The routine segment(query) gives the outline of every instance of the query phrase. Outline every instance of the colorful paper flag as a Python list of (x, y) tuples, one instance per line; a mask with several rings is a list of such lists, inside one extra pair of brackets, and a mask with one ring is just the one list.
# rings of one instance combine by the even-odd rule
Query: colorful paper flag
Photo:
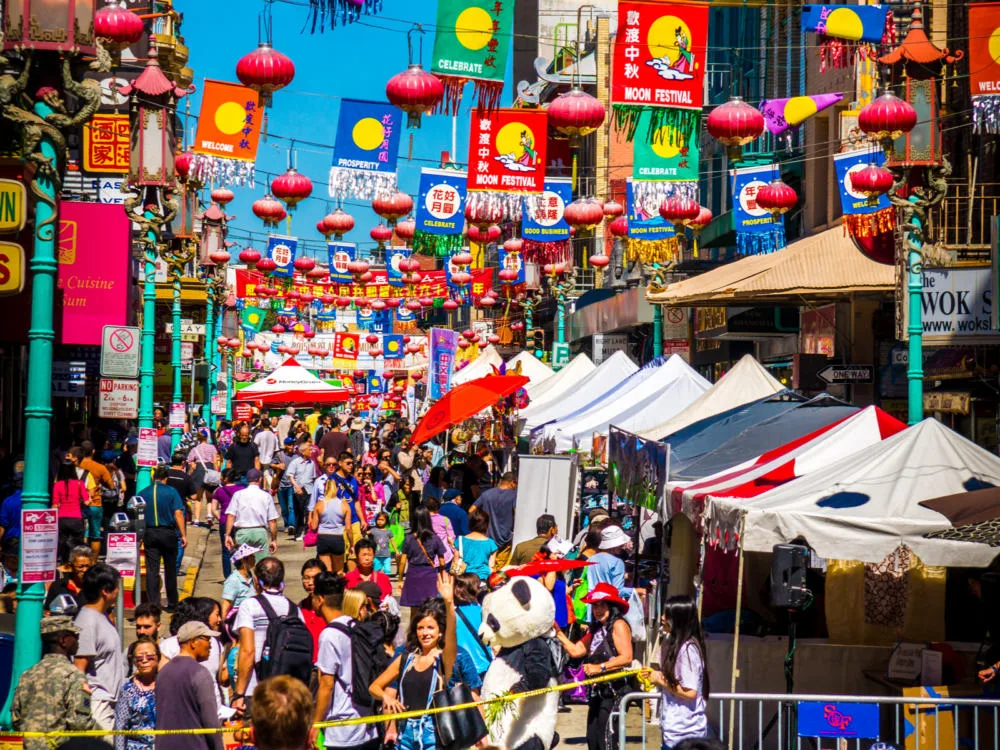
[(545, 152), (547, 128), (547, 115), (544, 110), (502, 109), (480, 117), (473, 116), (470, 131), (469, 169), (467, 205), (473, 210), (484, 203), (499, 207), (507, 220), (520, 219), (521, 195), (543, 193), (545, 178)]
[(474, 93), (477, 109), (491, 111), (499, 105), (513, 30), (514, 0), (439, 0), (431, 71), (444, 82), (445, 92), (440, 108), (446, 115), (457, 115), (465, 82), (472, 79), (475, 86)]
[(779, 135), (791, 128), (799, 125), (817, 113), (843, 100), (843, 93), (808, 95), (782, 99), (763, 100), (760, 104), (760, 111), (764, 117), (767, 130), (774, 135)]
[(732, 185), (734, 220), (738, 252), (744, 255), (766, 254), (785, 247), (784, 224), (784, 216), (773, 217), (766, 210), (756, 205), (756, 193), (779, 174), (778, 166), (773, 164), (730, 170)]
[(867, 237), (881, 234), (894, 228), (895, 224), (895, 210), (886, 195), (882, 195), (872, 200), (854, 190), (849, 176), (864, 169), (870, 164), (881, 166), (885, 160), (884, 152), (880, 149), (861, 149), (833, 155), (834, 163), (837, 175), (844, 223), (853, 237)]
[(880, 5), (818, 5), (803, 5), (801, 19), (801, 30), (807, 32), (812, 32), (839, 39), (876, 44), (881, 42), (885, 30), (889, 7)]
[(297, 248), (297, 238), (278, 235), (268, 235), (267, 256), (274, 261), (277, 267), (271, 273), (271, 277), (292, 278), (294, 271), (294, 264)]
[(354, 333), (350, 333), (336, 332), (334, 336), (332, 353), (334, 358), (352, 360), (357, 360), (360, 346), (360, 338), (358, 334)]
[(396, 171), (401, 129), (402, 111), (387, 103), (342, 99), (332, 165), (329, 178), (329, 195), (337, 198), (354, 197), (369, 201), (378, 195), (394, 192), (397, 182)]
[(464, 228), (464, 205), (466, 186), (466, 172), (444, 169), (425, 169), (421, 169), (420, 189), (415, 213), (416, 229), (413, 245), (415, 252), (444, 257), (462, 246), (462, 235)]
[(354, 260), (357, 252), (355, 244), (337, 241), (329, 241), (328, 246), (329, 278), (331, 283), (342, 284), (353, 284), (354, 277), (348, 270), (348, 264)]
[(969, 25), (969, 36), (968, 41), (970, 82), (973, 110), (972, 117), (974, 132), (995, 135), (1000, 134), (1000, 2), (977, 3), (968, 5)]
[(618, 30), (614, 45), (611, 100), (616, 119), (615, 126), (631, 141), (635, 136), (643, 110), (652, 110), (646, 132), (640, 136), (652, 142), (665, 126), (671, 129), (665, 132), (679, 136), (690, 132), (703, 104), (703, 80), (706, 64), (708, 25), (708, 4), (694, 5), (635, 2), (619, 2), (618, 7)]
[(261, 329), (266, 315), (266, 311), (253, 306), (245, 306), (241, 312), (241, 325), (246, 332), (258, 333)]
[(254, 181), (254, 168), (260, 137), (263, 113), (257, 92), (239, 84), (210, 80), (206, 80), (202, 96), (202, 103), (195, 140), (191, 150), (195, 155), (190, 168), (192, 174), (205, 183), (252, 185)]
[(384, 349), (384, 357), (387, 359), (398, 359), (403, 357), (404, 351), (403, 335), (391, 334), (383, 336), (382, 342)]

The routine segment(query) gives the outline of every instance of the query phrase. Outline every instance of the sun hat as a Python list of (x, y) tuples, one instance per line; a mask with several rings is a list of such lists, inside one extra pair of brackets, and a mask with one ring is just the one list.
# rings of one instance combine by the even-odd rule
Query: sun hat
[(180, 627), (177, 634), (178, 643), (185, 643), (202, 636), (217, 637), (221, 635), (221, 632), (212, 630), (201, 621), (189, 621)]
[(602, 530), (601, 535), (601, 541), (599, 546), (599, 550), (605, 550), (616, 549), (629, 543), (630, 540), (620, 526), (614, 525), (609, 525)]
[(350, 423), (350, 430), (363, 430), (367, 424), (364, 419), (360, 418), (353, 418)]
[(255, 547), (245, 543), (232, 552), (230, 558), (231, 562), (235, 563), (249, 556), (254, 555), (263, 550), (261, 547)]
[(589, 593), (582, 598), (582, 602), (588, 604), (592, 604), (600, 602), (607, 604), (613, 604), (620, 607), (623, 614), (628, 611), (629, 605), (627, 601), (622, 599), (617, 588), (606, 582), (600, 582)]

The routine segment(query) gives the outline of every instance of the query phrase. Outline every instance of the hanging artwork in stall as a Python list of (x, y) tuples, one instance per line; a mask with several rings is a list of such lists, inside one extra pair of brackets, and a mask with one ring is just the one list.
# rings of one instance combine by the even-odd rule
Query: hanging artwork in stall
[(332, 165), (329, 177), (329, 195), (334, 198), (353, 197), (369, 201), (377, 196), (390, 194), (396, 190), (397, 180), (396, 171), (402, 121), (402, 111), (386, 102), (377, 102), (343, 99), (341, 103)]
[(850, 180), (851, 175), (861, 172), (870, 166), (881, 167), (885, 160), (884, 152), (878, 148), (873, 149), (863, 149), (837, 154), (833, 157), (838, 181), (844, 224), (852, 237), (872, 237), (894, 229), (896, 225), (896, 211), (885, 194), (877, 195), (867, 195), (857, 191)]
[(670, 448), (668, 443), (647, 439), (611, 425), (609, 429), (608, 442), (608, 488), (613, 502), (615, 498), (628, 500), (633, 505), (656, 511), (663, 509), (668, 499), (667, 482), (669, 474), (669, 464)]
[(862, 47), (880, 44), (894, 44), (896, 40), (895, 28), (888, 5), (837, 5), (817, 4), (803, 6), (801, 17), (801, 31), (817, 33), (820, 61), (819, 72), (823, 72), (828, 68), (846, 68), (853, 64)]
[(190, 175), (205, 184), (254, 185), (254, 169), (259, 143), (264, 112), (257, 92), (240, 84), (210, 80), (205, 80), (195, 140), (191, 148), (194, 155), (189, 170)]
[(460, 248), (463, 242), (466, 172), (444, 169), (426, 169), (421, 170), (420, 186), (415, 215), (416, 226), (413, 243), (414, 252), (444, 257)]
[(272, 277), (279, 278), (292, 278), (298, 242), (297, 238), (279, 235), (268, 235), (267, 256), (276, 264), (276, 268), (270, 272)]
[(660, 216), (659, 211), (660, 200), (654, 196), (647, 195), (645, 202), (636, 198), (633, 181), (630, 177), (626, 183), (626, 208), (628, 219), (628, 234), (626, 240), (626, 257), (631, 261), (638, 260), (643, 263), (666, 263), (678, 260), (680, 252), (676, 229), (673, 224)]
[(993, 135), (1000, 135), (1000, 2), (974, 3), (968, 5), (969, 29), (969, 73), (973, 110), (972, 120), (975, 132)]
[[(690, 130), (685, 133), (670, 133), (674, 126), (669, 124), (661, 125), (651, 139), (636, 138), (633, 145), (633, 166), (632, 183), (637, 201), (644, 204), (654, 202), (658, 206), (669, 197), (678, 196), (694, 200), (697, 198), (699, 157), (698, 136), (700, 125), (700, 116), (692, 119)], [(645, 110), (639, 115), (638, 132), (649, 132), (653, 115), (651, 110)]]
[(473, 211), (484, 204), (502, 211), (504, 220), (520, 220), (522, 196), (526, 194), (539, 194), (544, 191), (545, 173), (545, 152), (547, 128), (547, 113), (543, 110), (504, 109), (472, 117), (470, 131), (468, 190), (467, 203)]
[(522, 210), (522, 237), (524, 241), (524, 255), (526, 260), (533, 262), (562, 262), (568, 259), (570, 228), (564, 217), (565, 206), (572, 201), (572, 187), (571, 178), (547, 177), (544, 181), (544, 190), (540, 194), (524, 196)]
[(334, 284), (352, 284), (355, 276), (348, 270), (348, 264), (355, 260), (357, 252), (355, 243), (331, 241), (327, 243), (328, 249), (329, 281)]
[(779, 170), (776, 164), (759, 166), (730, 170), (731, 185), (737, 250), (741, 255), (754, 255), (771, 253), (785, 246), (784, 219), (781, 215), (773, 217), (769, 212), (757, 205), (756, 198), (757, 192), (779, 176)]
[[(619, 2), (618, 7), (618, 30), (614, 45), (611, 100), (616, 129), (623, 132), (630, 142), (635, 136), (651, 141), (664, 135), (681, 138), (694, 130), (702, 108), (709, 16), (708, 4), (695, 5), (635, 2)], [(644, 132), (639, 131), (640, 117), (645, 110), (651, 113)]]
[(817, 113), (843, 100), (843, 93), (829, 93), (825, 94), (810, 95), (779, 99), (762, 100), (759, 109), (764, 118), (767, 130), (773, 135), (780, 135), (797, 126)]
[(439, 106), (442, 112), (452, 116), (457, 115), (466, 81), (474, 81), (475, 105), (480, 114), (494, 110), (499, 105), (513, 32), (514, 0), (438, 0), (437, 18), (431, 70), (444, 84), (444, 96)]

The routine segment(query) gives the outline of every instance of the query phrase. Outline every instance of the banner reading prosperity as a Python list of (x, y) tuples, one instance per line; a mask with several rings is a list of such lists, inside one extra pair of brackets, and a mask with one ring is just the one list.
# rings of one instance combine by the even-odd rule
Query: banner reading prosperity
[(969, 30), (968, 46), (969, 52), (969, 76), (973, 108), (973, 124), (975, 132), (993, 135), (1000, 134), (1000, 2), (973, 3), (968, 6)]
[(210, 80), (205, 80), (195, 140), (190, 150), (195, 154), (190, 167), (191, 174), (205, 183), (252, 185), (254, 180), (254, 166), (259, 144), (263, 115), (257, 91), (239, 84)]
[(429, 397), (433, 400), (437, 400), (443, 397), (450, 388), (452, 369), (453, 371), (458, 341), (458, 332), (449, 329), (437, 328), (432, 328), (430, 332), (429, 378)]
[(543, 110), (501, 109), (482, 117), (473, 116), (470, 131), (468, 190), (522, 194), (543, 192), (545, 177), (545, 150), (547, 127), (547, 113)]
[(881, 148), (863, 149), (833, 155), (834, 163), (836, 171), (844, 221), (852, 236), (859, 237), (873, 236), (893, 229), (895, 225), (895, 210), (885, 193), (872, 200), (854, 190), (850, 181), (850, 175), (859, 172), (870, 165), (881, 166), (885, 160), (884, 152)]
[(339, 198), (354, 197), (366, 200), (394, 191), (397, 183), (396, 170), (401, 131), (402, 111), (388, 103), (343, 99), (341, 103), (332, 165), (329, 177), (329, 196)]
[(644, 109), (652, 108), (652, 115), (646, 133), (639, 135), (651, 141), (662, 126), (669, 124), (678, 135), (691, 132), (692, 122), (701, 111), (703, 100), (703, 80), (706, 64), (709, 9), (707, 4), (697, 5), (632, 2), (619, 2), (618, 7), (618, 28), (613, 54), (611, 103), (616, 117), (616, 128), (624, 131), (628, 140), (632, 140), (637, 130), (640, 115)]
[(332, 284), (352, 284), (354, 279), (353, 274), (348, 271), (348, 264), (356, 258), (356, 244), (337, 241), (328, 241), (328, 250), (329, 279)]
[(416, 226), (413, 244), (415, 252), (443, 257), (461, 246), (464, 227), (464, 205), (466, 185), (466, 172), (443, 169), (425, 169), (421, 170), (419, 193), (416, 205), (415, 218)]
[(431, 70), (444, 84), (445, 90), (440, 108), (445, 114), (456, 115), (462, 99), (462, 91), (467, 80), (474, 80), (476, 105), (478, 109), (490, 111), (498, 106), (503, 87), (503, 80), (513, 32), (514, 0), (438, 0), (436, 29)]
[(773, 164), (759, 166), (730, 170), (732, 186), (734, 221), (737, 243), (737, 249), (742, 255), (763, 254), (772, 252), (785, 246), (784, 227), (784, 216), (773, 218), (769, 212), (757, 206), (756, 193), (779, 174), (779, 168)]
[(270, 273), (274, 277), (289, 278), (293, 276), (298, 238), (278, 235), (269, 235), (266, 256), (272, 260), (278, 266)]

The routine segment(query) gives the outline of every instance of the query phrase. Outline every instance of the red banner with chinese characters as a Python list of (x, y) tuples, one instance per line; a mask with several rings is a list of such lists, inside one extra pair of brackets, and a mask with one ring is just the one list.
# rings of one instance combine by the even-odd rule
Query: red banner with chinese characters
[(992, 95), (1000, 97), (1000, 2), (972, 3), (968, 6), (969, 28), (968, 48), (969, 52), (969, 77), (972, 96)]
[(472, 116), (470, 131), (469, 167), (467, 185), (469, 191), (484, 191), (522, 194), (543, 192), (546, 160), (547, 113), (543, 110), (501, 109), (483, 117)]
[(702, 81), (705, 69), (708, 28), (708, 6), (658, 3), (619, 2), (619, 26), (614, 48), (613, 67), (612, 103), (617, 104), (694, 109), (701, 109), (703, 96)]
[(127, 174), (129, 170), (130, 156), (130, 122), (128, 114), (96, 114), (83, 128), (83, 168), (85, 172), (98, 173)]
[[(423, 271), (419, 272), (420, 281), (413, 286), (412, 296), (407, 287), (395, 287), (389, 285), (385, 269), (373, 269), (373, 280), (365, 284), (336, 284), (320, 285), (296, 281), (293, 288), (300, 293), (307, 291), (317, 297), (327, 294), (345, 297), (376, 299), (402, 298), (413, 296), (420, 297), (443, 298), (449, 296), (444, 270)], [(255, 288), (265, 282), (263, 275), (257, 271), (236, 270), (236, 296), (241, 299), (255, 297)], [(470, 269), (472, 297), (477, 298), (493, 288), (493, 268), (485, 269)], [(285, 291), (279, 288), (276, 299), (282, 299)]]
[(206, 80), (202, 96), (202, 102), (195, 141), (191, 148), (192, 152), (209, 156), (252, 162), (256, 160), (263, 118), (263, 111), (259, 104), (258, 92), (238, 84), (210, 80)]
[(343, 333), (339, 332), (334, 335), (332, 354), (334, 358), (353, 360), (357, 360), (360, 346), (360, 336), (355, 333)]

